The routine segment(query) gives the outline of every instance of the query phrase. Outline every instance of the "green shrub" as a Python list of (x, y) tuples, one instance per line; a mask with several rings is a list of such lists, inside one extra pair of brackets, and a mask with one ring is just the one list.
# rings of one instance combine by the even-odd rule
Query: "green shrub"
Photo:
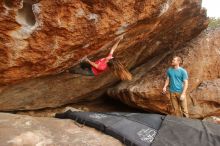
[(212, 18), (209, 18), (210, 23), (209, 21), (209, 27), (211, 28), (215, 28), (220, 27), (220, 18), (216, 18), (210, 17)]

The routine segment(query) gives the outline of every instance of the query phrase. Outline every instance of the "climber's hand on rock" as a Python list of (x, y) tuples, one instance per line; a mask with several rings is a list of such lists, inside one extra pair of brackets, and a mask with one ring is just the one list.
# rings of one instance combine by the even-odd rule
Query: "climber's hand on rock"
[(182, 101), (186, 98), (186, 94), (184, 93), (182, 93), (180, 97), (181, 102)]
[(115, 40), (119, 41), (118, 42), (124, 38), (124, 34), (121, 35), (115, 38)]
[(90, 61), (87, 57), (83, 59), (85, 60), (83, 61), (89, 62)]
[(166, 87), (164, 87), (162, 93), (162, 94), (166, 94), (166, 89), (167, 91)]
[(123, 34), (119, 36), (119, 40), (122, 40), (123, 39), (125, 34)]

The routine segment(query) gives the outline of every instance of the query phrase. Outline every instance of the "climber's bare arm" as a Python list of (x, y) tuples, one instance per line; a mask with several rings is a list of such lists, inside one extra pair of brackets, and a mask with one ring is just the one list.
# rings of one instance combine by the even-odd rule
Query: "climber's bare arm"
[[(119, 39), (117, 41), (111, 49), (110, 54), (113, 54), (115, 50), (118, 46), (118, 45), (123, 38), (124, 35), (122, 35), (116, 39)], [(91, 65), (96, 68), (98, 68), (98, 65), (94, 62), (91, 61), (87, 58), (84, 60), (89, 63)]]
[(91, 65), (96, 68), (98, 68), (98, 65), (94, 62), (91, 61), (87, 58), (84, 60), (89, 63)]
[(113, 54), (115, 50), (118, 46), (118, 45), (123, 38), (123, 35), (121, 35), (117, 41), (111, 49), (110, 54)]

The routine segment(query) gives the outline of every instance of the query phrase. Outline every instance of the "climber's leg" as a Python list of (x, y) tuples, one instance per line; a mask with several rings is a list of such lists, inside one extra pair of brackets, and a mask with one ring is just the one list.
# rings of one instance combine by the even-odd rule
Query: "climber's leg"
[(80, 66), (73, 67), (69, 69), (69, 73), (78, 74), (80, 74), (90, 76), (94, 76), (93, 71), (92, 73), (91, 65), (84, 61), (83, 60), (80, 64)]

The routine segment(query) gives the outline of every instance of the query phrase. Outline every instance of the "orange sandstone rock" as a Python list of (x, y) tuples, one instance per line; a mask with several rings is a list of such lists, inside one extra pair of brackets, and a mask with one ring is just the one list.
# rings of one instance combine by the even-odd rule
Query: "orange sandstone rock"
[(55, 107), (74, 102), (93, 99), (99, 97), (105, 93), (108, 88), (118, 81), (112, 74), (106, 73), (98, 77), (89, 77), (73, 75), (65, 73), (60, 73), (77, 64), (82, 57), (87, 56), (93, 60), (105, 56), (110, 50), (106, 48), (100, 49), (104, 44), (108, 43), (121, 34), (125, 33), (124, 39), (119, 45), (114, 56), (119, 58), (126, 63), (129, 69), (133, 69), (156, 56), (182, 47), (188, 41), (197, 36), (200, 32), (206, 28), (208, 23), (205, 11), (201, 7), (201, 1), (195, 0), (130, 0), (105, 1), (99, 0), (88, 1), (82, 0), (58, 0), (54, 1), (50, 0), (2, 0), (0, 3), (0, 100), (0, 110), (17, 110), (36, 109), (48, 107)]

